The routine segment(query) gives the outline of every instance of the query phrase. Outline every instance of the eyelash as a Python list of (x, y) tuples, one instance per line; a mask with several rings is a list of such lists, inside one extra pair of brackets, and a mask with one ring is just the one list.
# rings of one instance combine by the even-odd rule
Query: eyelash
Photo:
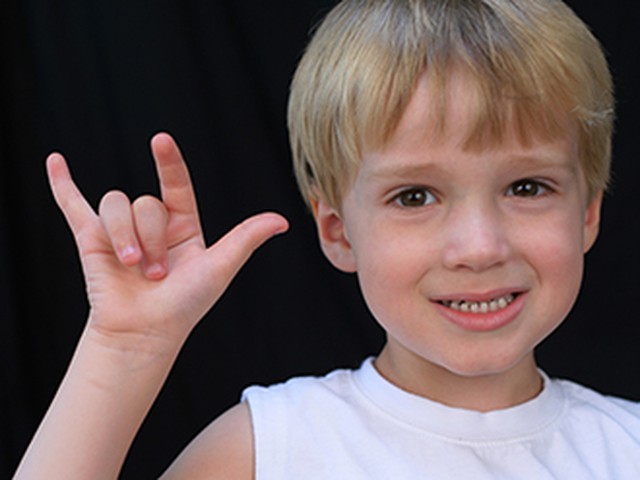
[[(392, 198), (390, 202), (402, 208), (420, 208), (434, 203), (437, 199), (433, 193), (428, 188), (422, 187), (410, 187), (401, 191)], [(507, 196), (511, 196), (525, 198), (534, 198), (541, 197), (553, 192), (553, 189), (546, 183), (539, 180), (529, 178), (525, 178), (512, 183), (507, 190)], [(516, 191), (519, 188), (524, 190)]]
[[(524, 198), (535, 198), (543, 196), (553, 192), (553, 190), (547, 183), (537, 180), (529, 178), (525, 178), (512, 183), (507, 190), (507, 195)], [(527, 190), (521, 190), (521, 194), (516, 192), (516, 188), (523, 188)], [(530, 191), (532, 186), (535, 191)]]
[(401, 191), (392, 198), (391, 202), (402, 208), (417, 208), (432, 204), (436, 201), (435, 195), (429, 191), (429, 189), (422, 187), (410, 187)]

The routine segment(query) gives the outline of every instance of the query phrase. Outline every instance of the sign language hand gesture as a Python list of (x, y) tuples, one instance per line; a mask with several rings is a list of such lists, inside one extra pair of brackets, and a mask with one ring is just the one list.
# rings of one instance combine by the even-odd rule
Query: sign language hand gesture
[(97, 214), (82, 195), (72, 179), (64, 159), (60, 154), (51, 154), (46, 163), (53, 194), (74, 235), (83, 268), (91, 310), (88, 327), (98, 331), (109, 342), (153, 341), (182, 342), (199, 320), (222, 294), (234, 276), (256, 248), (274, 235), (286, 231), (288, 224), (282, 216), (274, 213), (265, 213), (254, 216), (239, 224), (212, 246), (206, 247), (199, 219), (196, 201), (188, 170), (174, 140), (167, 134), (161, 133), (152, 138), (151, 145), (160, 183), (161, 199), (144, 195), (131, 203), (124, 193), (113, 190), (102, 197)]
[(174, 141), (168, 134), (158, 134), (152, 139), (151, 146), (160, 182), (161, 199), (143, 195), (131, 204), (123, 192), (111, 191), (104, 196), (96, 213), (78, 190), (61, 155), (49, 155), (47, 166), (52, 191), (74, 235), (85, 277), (90, 305), (89, 320), (66, 375), (14, 478), (115, 478), (137, 431), (159, 391), (186, 337), (200, 319), (222, 294), (234, 276), (255, 249), (272, 236), (285, 231), (289, 226), (284, 218), (274, 213), (256, 215), (239, 224), (212, 246), (205, 246), (189, 172)]

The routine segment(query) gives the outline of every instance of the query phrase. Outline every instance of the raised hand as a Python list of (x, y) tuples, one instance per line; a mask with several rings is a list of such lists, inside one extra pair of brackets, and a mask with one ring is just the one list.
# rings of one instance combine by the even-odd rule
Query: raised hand
[(48, 173), (53, 193), (74, 235), (84, 272), (91, 309), (89, 326), (114, 339), (135, 335), (172, 341), (182, 341), (197, 322), (221, 295), (236, 273), (255, 249), (272, 236), (285, 231), (288, 226), (286, 220), (278, 214), (266, 213), (249, 218), (237, 226), (211, 247), (206, 248), (200, 224), (195, 197), (187, 168), (176, 144), (168, 134), (158, 134), (152, 139), (151, 146), (160, 182), (161, 199), (145, 195), (131, 203), (124, 193), (113, 190), (104, 196), (96, 214), (77, 188), (61, 155), (53, 153), (47, 160)]
[(160, 181), (161, 199), (145, 196), (131, 203), (123, 193), (114, 191), (104, 195), (97, 213), (91, 208), (72, 180), (63, 156), (52, 153), (47, 164), (52, 191), (74, 234), (85, 276), (91, 309), (88, 323), (65, 377), (14, 478), (48, 478), (83, 479), (116, 478), (135, 434), (157, 395), (188, 333), (219, 297), (252, 252), (270, 237), (287, 229), (287, 222), (281, 215), (266, 213), (252, 217), (237, 226), (211, 247), (206, 248), (199, 221), (196, 203), (188, 171), (173, 139), (168, 134), (157, 134), (151, 144)]

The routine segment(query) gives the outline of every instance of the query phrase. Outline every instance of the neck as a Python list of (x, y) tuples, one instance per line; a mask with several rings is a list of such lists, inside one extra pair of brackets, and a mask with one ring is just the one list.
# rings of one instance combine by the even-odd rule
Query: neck
[(389, 381), (404, 390), (448, 406), (483, 412), (507, 408), (523, 403), (537, 396), (542, 389), (542, 380), (538, 372), (532, 353), (513, 366), (495, 373), (483, 373), (464, 375), (456, 373), (409, 352), (397, 352), (387, 344), (375, 362), (376, 369)]

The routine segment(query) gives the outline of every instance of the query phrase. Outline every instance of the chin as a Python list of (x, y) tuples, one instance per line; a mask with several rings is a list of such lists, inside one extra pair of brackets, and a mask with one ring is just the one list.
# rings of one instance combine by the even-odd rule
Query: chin
[(488, 354), (486, 352), (474, 354), (470, 351), (441, 363), (440, 366), (457, 376), (469, 378), (475, 378), (491, 376), (499, 376), (516, 370), (530, 364), (534, 364), (533, 354), (530, 352), (515, 354), (510, 354), (507, 352), (501, 351)]

